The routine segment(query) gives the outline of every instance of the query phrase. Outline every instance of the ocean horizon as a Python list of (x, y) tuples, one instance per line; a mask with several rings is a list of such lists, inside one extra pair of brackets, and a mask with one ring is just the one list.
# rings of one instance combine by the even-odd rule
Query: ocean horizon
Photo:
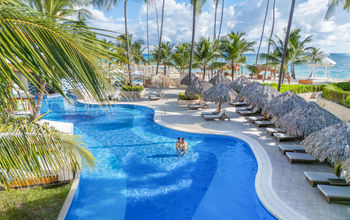
[[(346, 53), (330, 53), (328, 57), (337, 63), (334, 66), (330, 68), (329, 73), (330, 78), (335, 79), (350, 79), (350, 54)], [(303, 78), (307, 78), (310, 74), (313, 68), (309, 68), (306, 64), (301, 64), (295, 66), (296, 77)], [(247, 59), (246, 65), (247, 64), (251, 65), (255, 63), (256, 58), (256, 54), (246, 54), (244, 55), (248, 58)], [(315, 70), (315, 77), (318, 78), (324, 77), (324, 73), (325, 69), (321, 67)], [(148, 57), (148, 54), (143, 54), (147, 61)], [(150, 56), (151, 60), (153, 58), (151, 54)]]

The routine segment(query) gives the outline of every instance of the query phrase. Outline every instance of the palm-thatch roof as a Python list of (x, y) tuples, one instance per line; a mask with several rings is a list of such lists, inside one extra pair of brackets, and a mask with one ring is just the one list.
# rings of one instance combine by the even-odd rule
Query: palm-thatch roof
[(225, 83), (220, 83), (204, 91), (203, 95), (203, 99), (207, 101), (216, 102), (221, 104), (222, 103), (229, 103), (235, 101), (237, 97), (237, 93)]
[(299, 137), (305, 137), (316, 131), (318, 131), (324, 128), (340, 122), (341, 120), (314, 102), (310, 102), (305, 106), (298, 107), (283, 116), (276, 121), (275, 125), (281, 128), (285, 132), (291, 135)]
[(224, 83), (228, 84), (231, 83), (231, 80), (226, 77), (222, 74), (216, 74), (213, 78), (208, 81), (214, 85), (218, 85), (220, 83)]
[(197, 78), (190, 84), (192, 85), (188, 86), (185, 93), (189, 96), (194, 96), (192, 95), (198, 94), (200, 95), (206, 90), (213, 86), (212, 84), (203, 80), (199, 78)]
[(245, 84), (243, 87), (240, 91), (239, 96), (240, 99), (246, 98), (250, 95), (252, 95), (256, 93), (263, 85), (259, 84), (261, 83), (255, 82), (251, 82), (253, 83)]
[[(190, 80), (189, 74), (185, 76), (180, 82), (181, 85), (189, 85), (189, 78)], [(195, 74), (191, 73), (191, 82), (192, 82), (197, 78), (199, 77)]]
[(167, 77), (163, 74), (158, 74), (154, 76), (153, 76), (151, 80), (152, 85), (156, 86), (158, 88), (168, 88), (172, 85), (174, 85), (174, 81)]
[(288, 113), (294, 109), (301, 106), (305, 106), (308, 104), (307, 103), (303, 98), (299, 96), (294, 94), (295, 93), (291, 91), (287, 91), (282, 94), (271, 99), (263, 108), (262, 113), (264, 114), (273, 116), (279, 118)]
[(248, 78), (244, 76), (241, 76), (239, 77), (230, 83), (229, 86), (237, 92), (241, 92), (240, 91), (244, 86), (245, 85), (252, 82), (252, 81), (248, 79)]
[(301, 143), (305, 148), (306, 151), (314, 156), (314, 157), (322, 162), (325, 161), (335, 164), (339, 161), (344, 161), (350, 157), (350, 122), (341, 122), (315, 132), (306, 137)]
[(280, 94), (277, 90), (270, 86), (266, 85), (267, 86), (263, 86), (259, 89), (255, 90), (255, 92), (247, 96), (246, 99), (249, 103), (259, 108), (263, 108), (265, 106), (275, 97), (279, 96)]

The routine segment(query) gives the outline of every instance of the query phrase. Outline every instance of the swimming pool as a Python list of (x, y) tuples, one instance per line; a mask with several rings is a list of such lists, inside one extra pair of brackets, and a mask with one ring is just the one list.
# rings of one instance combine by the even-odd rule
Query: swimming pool
[[(74, 133), (81, 135), (98, 161), (97, 169), (94, 173), (82, 172), (79, 185), (67, 215), (66, 219), (205, 219), (275, 219), (259, 201), (254, 185), (255, 177), (257, 170), (257, 162), (248, 144), (238, 139), (224, 136), (185, 133), (173, 130), (157, 125), (153, 120), (154, 111), (148, 108), (134, 105), (121, 105), (113, 106), (112, 110), (106, 111), (97, 106), (69, 105), (61, 98), (46, 99), (42, 112), (51, 111), (45, 118), (48, 119), (74, 123)], [(175, 151), (175, 144), (178, 137), (183, 137), (189, 142), (189, 150), (187, 156), (178, 158)]]

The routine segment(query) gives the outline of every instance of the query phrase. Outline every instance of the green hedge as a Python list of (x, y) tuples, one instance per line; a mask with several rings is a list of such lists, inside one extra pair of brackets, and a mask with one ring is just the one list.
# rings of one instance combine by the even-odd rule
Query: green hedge
[(186, 96), (185, 93), (179, 93), (178, 95), (179, 99), (184, 100), (198, 100), (200, 97), (201, 96), (197, 94), (195, 95), (193, 96), (195, 97)]
[[(314, 85), (303, 85), (295, 84), (297, 85), (282, 84), (281, 87), (281, 93), (283, 93), (287, 91), (293, 91), (296, 93), (294, 94), (305, 93), (314, 92), (318, 91), (322, 91), (325, 86), (324, 84)], [(267, 84), (269, 83), (265, 83), (262, 85), (269, 85), (276, 89), (277, 91), (278, 85), (277, 83), (273, 83)]]
[(344, 106), (350, 107), (350, 82), (347, 82), (343, 83), (338, 83), (330, 84), (324, 87), (322, 96), (326, 99), (333, 101), (339, 104), (346, 105)]
[(142, 86), (136, 85), (132, 87), (133, 86), (128, 85), (127, 86), (123, 86), (122, 89), (124, 91), (140, 91), (144, 90), (144, 87)]

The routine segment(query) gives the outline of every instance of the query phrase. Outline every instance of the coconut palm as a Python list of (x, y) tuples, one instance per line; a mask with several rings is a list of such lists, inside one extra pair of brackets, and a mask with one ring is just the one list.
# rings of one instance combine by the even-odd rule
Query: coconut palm
[(221, 30), (222, 26), (223, 19), (224, 9), (224, 0), (222, 0), (221, 13), (220, 23), (219, 28), (218, 39), (220, 39)]
[(287, 52), (288, 48), (288, 43), (289, 35), (291, 27), (294, 12), (295, 4), (295, 0), (292, 0), (290, 12), (289, 17), (286, 34), (284, 42), (282, 57), (280, 68), (279, 76), (278, 91), (280, 91), (282, 82), (282, 79), (284, 75), (284, 66)]
[(336, 7), (338, 7), (340, 3), (343, 5), (343, 9), (349, 12), (350, 10), (350, 0), (330, 0), (329, 3), (329, 5), (325, 16), (325, 20), (331, 19), (329, 18), (332, 17), (334, 13)]
[(263, 39), (265, 27), (267, 16), (269, 8), (270, 1), (268, 0), (267, 1), (265, 13), (263, 24), (262, 31), (259, 44), (257, 52), (255, 65), (257, 66), (258, 62), (258, 60), (260, 52), (261, 44)]
[[(271, 30), (268, 42), (267, 54), (270, 54), (271, 41), (274, 33), (275, 22), (276, 12), (276, 0), (273, 0), (273, 16), (272, 21)], [(265, 69), (264, 78), (263, 76), (263, 81), (264, 81), (266, 77), (266, 72), (267, 72)], [(267, 67), (268, 63), (268, 59), (267, 58), (265, 64)]]
[(1, 47), (0, 51), (0, 113), (0, 140), (1, 144), (0, 155), (0, 184), (8, 190), (11, 185), (11, 179), (21, 182), (27, 182), (29, 178), (40, 178), (47, 175), (48, 170), (56, 171), (66, 169), (75, 171), (83, 167), (93, 167), (95, 159), (84, 147), (75, 136), (68, 136), (46, 126), (41, 126), (29, 118), (14, 118), (8, 114), (14, 107), (16, 100), (9, 85), (15, 85), (25, 91), (24, 85), (16, 75), (20, 74), (35, 86), (43, 91), (43, 85), (47, 84), (65, 97), (62, 87), (62, 79), (68, 82), (78, 94), (88, 94), (97, 100), (107, 99), (112, 88), (107, 82), (99, 65), (104, 60), (114, 63), (109, 57), (119, 55), (103, 48), (104, 43), (92, 35), (99, 34), (86, 27), (83, 32), (79, 32), (79, 27), (56, 16), (52, 16), (35, 11), (13, 0), (1, 0), (0, 5), (0, 27), (1, 31), (0, 40)]
[(190, 47), (191, 47), (189, 43), (185, 42), (186, 43), (178, 43), (175, 47), (174, 53), (173, 53), (171, 58), (172, 60), (173, 65), (177, 67), (179, 69), (182, 76), (185, 74), (185, 70), (188, 69), (189, 64), (190, 52)]
[(216, 39), (216, 23), (217, 15), (217, 11), (219, 0), (214, 0), (215, 7), (214, 20), (213, 36), (213, 41), (217, 40)]
[(234, 68), (237, 61), (242, 57), (243, 53), (250, 51), (254, 51), (253, 46), (256, 42), (249, 42), (244, 38), (242, 37), (246, 34), (242, 32), (231, 32), (221, 39), (221, 50), (223, 58), (227, 61), (231, 62), (232, 69), (231, 67), (232, 81), (234, 78), (235, 72), (235, 68)]
[(159, 64), (164, 66), (164, 75), (166, 75), (167, 67), (173, 64), (171, 61), (172, 61), (172, 50), (174, 46), (174, 44), (169, 43), (171, 42), (165, 42), (167, 43), (162, 43), (159, 51), (158, 47), (153, 48), (155, 49), (151, 52), (155, 60), (159, 61)]
[[(161, 48), (162, 46), (162, 38), (163, 28), (164, 12), (165, 0), (163, 0), (162, 3), (162, 8), (161, 21), (160, 32), (159, 37), (158, 48)], [(157, 75), (158, 73), (159, 66), (160, 62), (160, 60), (161, 54), (160, 56), (161, 50), (158, 50), (157, 60), (156, 73)], [(166, 75), (166, 70), (164, 70), (164, 74)]]
[(195, 62), (199, 64), (198, 65), (203, 71), (203, 79), (205, 79), (206, 73), (206, 71), (211, 63), (217, 58), (221, 55), (220, 54), (218, 50), (218, 41), (210, 42), (210, 40), (202, 37), (196, 44), (194, 50), (194, 56)]
[(321, 48), (319, 48), (311, 47), (308, 52), (306, 52), (307, 57), (309, 62), (315, 64), (319, 63), (323, 60), (321, 59), (327, 55), (319, 49)]
[[(145, 49), (141, 46), (145, 43), (144, 42), (143, 40), (139, 40), (133, 41), (133, 36), (130, 34), (128, 38), (129, 40), (129, 46), (128, 46), (130, 50), (129, 53), (130, 62), (133, 62), (138, 65), (141, 63), (145, 64), (146, 62), (145, 58), (142, 56)], [(118, 41), (116, 45), (116, 46), (121, 49), (119, 50), (124, 52), (123, 55), (126, 56), (126, 38), (125, 34), (123, 34), (118, 36)], [(126, 63), (129, 61), (125, 60), (121, 60), (122, 63)]]
[[(195, 40), (195, 30), (196, 24), (195, 26), (196, 20), (196, 14), (197, 12), (200, 13), (202, 9), (203, 4), (207, 1), (205, 0), (191, 0), (191, 2), (193, 10), (193, 14), (192, 31), (191, 47), (190, 56), (189, 73), (190, 76), (191, 76), (192, 70), (193, 55)], [(191, 77), (190, 78), (189, 83), (189, 85), (191, 85)]]

